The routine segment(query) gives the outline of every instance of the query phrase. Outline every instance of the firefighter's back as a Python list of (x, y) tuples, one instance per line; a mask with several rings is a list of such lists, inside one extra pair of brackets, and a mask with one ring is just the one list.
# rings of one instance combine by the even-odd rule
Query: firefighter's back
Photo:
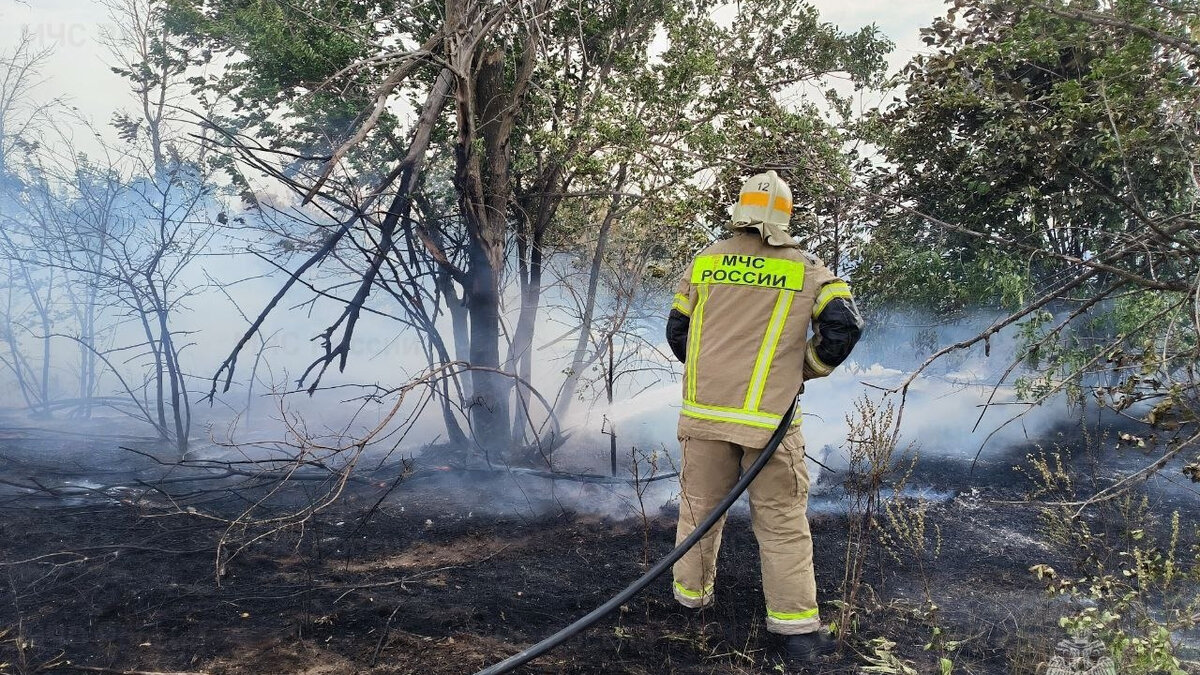
[(685, 366), (683, 413), (680, 432), (699, 437), (719, 438), (746, 445), (762, 444), (779, 421), (801, 383), (809, 323), (821, 286), (833, 277), (820, 261), (794, 247), (769, 246), (754, 232), (744, 232), (711, 245), (695, 258), (684, 281), (692, 307)]

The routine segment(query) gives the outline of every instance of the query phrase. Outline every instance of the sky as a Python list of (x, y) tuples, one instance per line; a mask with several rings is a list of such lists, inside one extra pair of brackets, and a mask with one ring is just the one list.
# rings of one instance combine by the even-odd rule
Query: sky
[[(47, 98), (61, 96), (100, 126), (106, 126), (114, 111), (129, 105), (125, 83), (108, 69), (112, 60), (101, 41), (105, 25), (109, 23), (108, 10), (97, 0), (0, 0), (0, 52), (9, 51), (16, 42), (23, 27), (31, 32), (38, 46), (54, 48), (40, 93)], [(897, 46), (890, 58), (891, 69), (896, 70), (922, 48), (917, 31), (943, 12), (945, 0), (809, 0), (821, 13), (822, 17), (849, 31), (874, 22)]]
[(823, 19), (838, 25), (844, 30), (849, 31), (874, 22), (897, 46), (889, 60), (892, 70), (896, 70), (905, 63), (915, 54), (923, 51), (924, 46), (920, 41), (918, 29), (930, 25), (935, 18), (944, 14), (946, 0), (808, 0), (810, 4), (818, 9)]

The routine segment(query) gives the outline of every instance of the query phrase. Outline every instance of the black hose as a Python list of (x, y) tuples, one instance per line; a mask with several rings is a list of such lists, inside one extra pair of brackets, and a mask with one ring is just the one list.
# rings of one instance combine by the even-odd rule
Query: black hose
[(781, 443), (794, 418), (796, 403), (795, 398), (760, 455), (743, 474), (733, 488), (697, 528), (682, 542), (648, 571), (618, 594), (588, 614), (540, 642), (501, 662), (479, 671), (474, 675), (502, 675), (548, 652), (593, 624), (635, 596), (676, 562), (702, 538), (731, 507), (762, 469)]

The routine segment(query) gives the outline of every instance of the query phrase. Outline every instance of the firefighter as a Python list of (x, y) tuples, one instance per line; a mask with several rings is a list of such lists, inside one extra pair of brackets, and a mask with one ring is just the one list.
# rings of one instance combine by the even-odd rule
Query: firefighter
[[(682, 447), (681, 498), (676, 541), (681, 543), (732, 488), (742, 471), (754, 462), (805, 380), (827, 376), (848, 357), (864, 327), (847, 283), (833, 275), (820, 260), (802, 250), (787, 232), (792, 208), (791, 190), (773, 170), (752, 177), (743, 185), (728, 228), (733, 234), (698, 253), (679, 282), (667, 325), (668, 344), (684, 366), (683, 399), (677, 434)], [(820, 627), (809, 525), (806, 516), (809, 483), (798, 409), (793, 423), (775, 454), (749, 487), (753, 531), (759, 544), (767, 631), (784, 636), (784, 655), (793, 666), (814, 663), (833, 650), (833, 639)], [(673, 567), (673, 595), (678, 602), (689, 608), (704, 608), (714, 600), (716, 564), (724, 518)]]

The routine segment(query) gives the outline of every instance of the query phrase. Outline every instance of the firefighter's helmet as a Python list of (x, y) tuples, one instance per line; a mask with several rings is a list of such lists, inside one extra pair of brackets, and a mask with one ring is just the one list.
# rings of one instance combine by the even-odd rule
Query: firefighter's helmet
[(752, 177), (744, 183), (741, 189), (738, 202), (734, 207), (732, 219), (734, 223), (749, 223), (760, 222), (773, 224), (786, 228), (789, 224), (792, 207), (792, 194), (789, 187), (773, 169)]
[(792, 211), (792, 194), (789, 187), (773, 169), (752, 177), (743, 184), (738, 201), (734, 206), (730, 225), (732, 229), (755, 229), (770, 246), (796, 246), (797, 242), (787, 233)]

